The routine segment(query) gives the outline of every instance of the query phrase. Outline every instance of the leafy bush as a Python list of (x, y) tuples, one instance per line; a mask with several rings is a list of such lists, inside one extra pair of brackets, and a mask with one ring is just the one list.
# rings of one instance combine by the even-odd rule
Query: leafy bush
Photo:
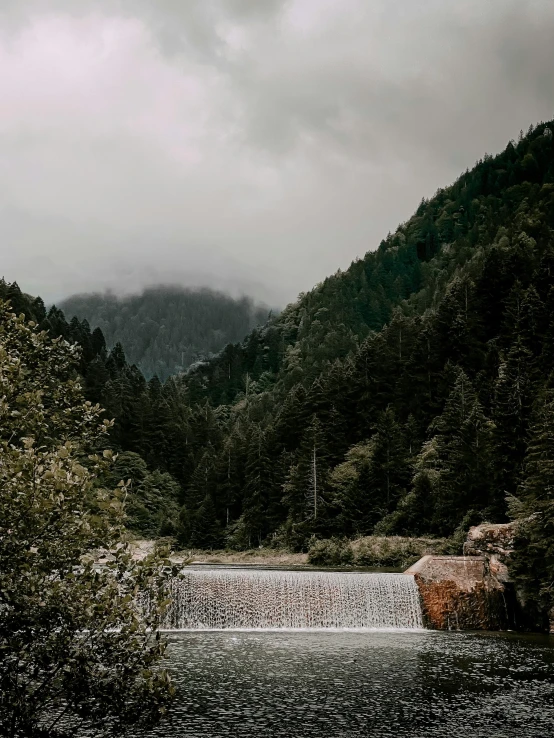
[(324, 566), (347, 566), (353, 564), (354, 558), (352, 547), (348, 539), (332, 538), (331, 539), (315, 540), (308, 550), (308, 560), (310, 564)]
[(343, 566), (376, 567), (406, 569), (424, 555), (446, 553), (445, 547), (449, 547), (447, 539), (435, 539), (400, 537), (369, 536), (352, 541), (342, 538), (336, 538), (313, 540), (308, 553), (308, 560), (311, 564), (323, 566)]
[[(142, 561), (134, 561), (124, 531), (126, 484), (122, 481), (114, 491), (100, 486), (113, 455), (109, 449), (100, 453), (112, 424), (101, 420), (101, 409), (84, 400), (82, 388), (74, 373), (80, 351), (62, 340), (50, 338), (10, 310), (8, 305), (0, 301), (0, 373), (2, 392), (0, 410), (0, 733), (17, 738), (36, 736), (59, 738), (82, 734), (122, 735), (129, 726), (149, 728), (160, 720), (174, 692), (168, 673), (162, 668), (166, 644), (156, 633), (168, 601), (165, 562), (156, 552)], [(138, 616), (136, 595), (145, 594), (152, 604), (151, 611)], [(105, 566), (94, 565), (100, 548), (111, 558)]]

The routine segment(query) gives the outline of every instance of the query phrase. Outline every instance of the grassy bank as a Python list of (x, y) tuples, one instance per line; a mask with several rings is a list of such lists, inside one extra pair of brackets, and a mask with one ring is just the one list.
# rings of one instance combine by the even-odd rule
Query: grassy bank
[[(167, 538), (164, 542), (171, 547), (170, 559), (176, 563), (190, 564), (195, 563), (230, 564), (288, 566), (304, 566), (308, 564), (308, 553), (293, 553), (286, 549), (264, 548), (259, 548), (243, 551), (190, 549), (178, 550), (172, 546), (173, 541)], [(143, 539), (138, 539), (132, 542), (134, 558), (140, 559), (153, 551), (158, 541)]]
[[(172, 550), (171, 559), (177, 563), (189, 564), (193, 563), (220, 564), (264, 565), (289, 567), (294, 566), (366, 567), (406, 569), (425, 554), (437, 554), (452, 553), (452, 541), (448, 539), (414, 538), (395, 536), (369, 536), (353, 540), (334, 538), (314, 541), (307, 553), (294, 553), (288, 550), (268, 547), (242, 551), (220, 550), (209, 551), (196, 549)], [(133, 543), (136, 558), (141, 558), (153, 550), (157, 542), (150, 540), (137, 540)], [(170, 547), (172, 542), (168, 540)]]

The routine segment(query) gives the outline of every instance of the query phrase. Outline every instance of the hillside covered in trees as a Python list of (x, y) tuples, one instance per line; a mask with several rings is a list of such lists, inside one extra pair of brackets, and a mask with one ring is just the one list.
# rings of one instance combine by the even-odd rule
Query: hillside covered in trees
[(540, 124), (495, 157), (486, 156), (475, 168), (419, 206), (415, 215), (346, 272), (332, 276), (238, 346), (228, 346), (218, 358), (194, 369), (180, 385), (193, 401), (214, 412), (214, 432), (189, 481), (185, 499), (194, 537), (196, 515), (213, 503), (221, 527), (230, 518), (226, 539), (242, 546), (276, 537), (300, 548), (313, 536), (383, 533), (448, 535), (475, 522), (506, 520), (508, 495), (517, 495), (524, 475), (526, 450), (552, 384), (554, 323), (553, 314), (554, 141), (552, 124)]
[(101, 403), (115, 420), (111, 442), (120, 453), (115, 474), (133, 480), (129, 523), (145, 535), (172, 534), (183, 546), (243, 548), (274, 543), (305, 551), (316, 538), (384, 534), (449, 536), (481, 521), (501, 522), (516, 514), (527, 519), (518, 571), (533, 597), (549, 599), (544, 585), (553, 570), (554, 511), (554, 442), (554, 123), (534, 126), (497, 156), (487, 156), (451, 186), (422, 201), (416, 213), (373, 251), (304, 295), (240, 343), (229, 344), (217, 356), (162, 384), (156, 377), (147, 382), (138, 369), (127, 363), (121, 344), (107, 351), (103, 332), (75, 319), (68, 323), (54, 307), (47, 315), (40, 300), (27, 300), (14, 285), (3, 285), (1, 293), (49, 330), (83, 346), (82, 372), (90, 399)]
[(159, 286), (145, 289), (141, 294), (119, 297), (110, 293), (102, 294), (98, 293), (75, 295), (63, 300), (59, 306), (68, 317), (77, 316), (79, 320), (87, 320), (90, 326), (101, 329), (109, 348), (120, 342), (124, 347), (130, 362), (136, 364), (147, 378), (157, 375), (163, 382), (171, 375), (185, 370), (195, 362), (218, 352), (227, 344), (241, 340), (252, 329), (266, 322), (270, 308), (256, 305), (247, 297), (237, 299), (209, 289), (191, 289), (175, 286)]

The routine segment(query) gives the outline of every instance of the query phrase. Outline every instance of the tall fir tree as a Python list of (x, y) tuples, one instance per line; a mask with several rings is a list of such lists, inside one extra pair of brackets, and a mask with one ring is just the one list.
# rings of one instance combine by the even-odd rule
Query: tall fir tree
[[(491, 488), (494, 482), (492, 463), (492, 443), (493, 423), (485, 416), (472, 384), (463, 370), (458, 369), (455, 383), (442, 414), (432, 424), (431, 431), (434, 435), (431, 444), (421, 452), (427, 456), (435, 475), (426, 477), (433, 480), (433, 505), (432, 532), (450, 535), (467, 513), (490, 517)], [(422, 472), (427, 468), (424, 458), (420, 458), (418, 465)]]
[(517, 522), (515, 548), (510, 564), (510, 570), (526, 602), (527, 606), (545, 626), (549, 612), (554, 606), (554, 392), (549, 390), (544, 392), (537, 405), (524, 464), (522, 481), (517, 496), (509, 498), (510, 512)]

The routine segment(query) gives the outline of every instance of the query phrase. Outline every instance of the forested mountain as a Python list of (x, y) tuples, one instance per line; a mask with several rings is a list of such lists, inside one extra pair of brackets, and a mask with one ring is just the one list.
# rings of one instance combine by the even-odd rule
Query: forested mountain
[(75, 295), (63, 300), (59, 306), (68, 317), (77, 316), (79, 320), (87, 320), (90, 326), (100, 328), (109, 348), (119, 342), (123, 345), (130, 362), (136, 364), (147, 378), (157, 375), (163, 382), (171, 375), (182, 371), (197, 361), (219, 352), (226, 344), (241, 340), (251, 329), (266, 322), (270, 308), (256, 305), (247, 297), (236, 299), (222, 293), (205, 288), (191, 289), (175, 286), (159, 286), (145, 289), (141, 294), (119, 297), (109, 293), (99, 293)]
[(198, 521), (214, 511), (220, 527), (230, 518), (226, 540), (242, 546), (276, 537), (303, 548), (311, 536), (351, 535), (371, 532), (450, 535), (456, 528), (483, 520), (502, 521), (506, 515), (506, 495), (518, 492), (532, 420), (552, 382), (554, 330), (552, 276), (554, 265), (554, 152), (552, 124), (540, 124), (495, 157), (488, 156), (431, 199), (422, 202), (415, 215), (346, 272), (328, 279), (260, 330), (254, 330), (242, 345), (228, 346), (219, 357), (195, 369), (178, 385), (193, 403), (204, 405), (210, 445), (202, 446), (184, 496), (193, 543), (202, 528)]
[(136, 367), (128, 365), (119, 343), (108, 353), (102, 333), (75, 319), (68, 324), (55, 308), (46, 315), (41, 300), (27, 301), (15, 285), (3, 285), (1, 293), (51, 331), (83, 345), (82, 372), (90, 399), (101, 403), (116, 421), (112, 434), (113, 447), (121, 451), (114, 475), (133, 479), (131, 525), (146, 534), (172, 533), (182, 545), (246, 547), (263, 543), (281, 543), (304, 550), (315, 537), (351, 536), (371, 533), (449, 535), (479, 521), (506, 521), (509, 511), (523, 510), (529, 521), (525, 534), (533, 553), (533, 575), (527, 558), (519, 562), (521, 576), (529, 576), (529, 591), (543, 591), (554, 536), (552, 435), (554, 383), (554, 123), (537, 125), (497, 156), (488, 156), (433, 198), (422, 201), (415, 215), (364, 257), (304, 295), (261, 328), (254, 329), (242, 343), (230, 344), (216, 357), (163, 384), (156, 378), (147, 382)]

